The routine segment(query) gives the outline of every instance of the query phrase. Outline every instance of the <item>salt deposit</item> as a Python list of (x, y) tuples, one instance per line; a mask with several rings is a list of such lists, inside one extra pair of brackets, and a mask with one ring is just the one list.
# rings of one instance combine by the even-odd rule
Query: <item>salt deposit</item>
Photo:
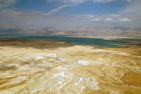
[(60, 76), (63, 77), (69, 77), (68, 74), (67, 76), (65, 72), (59, 72), (61, 73), (54, 74), (54, 78), (59, 76), (60, 78)]
[(89, 61), (79, 60), (74, 64), (85, 65), (90, 65), (92, 63)]
[(38, 60), (44, 59), (44, 57), (38, 56), (34, 58)]
[[(0, 80), (0, 94), (89, 94), (108, 94), (106, 93), (115, 94), (141, 94), (141, 82), (139, 78), (141, 78), (140, 62), (141, 60), (140, 56), (141, 49), (137, 47), (137, 48), (132, 47), (126, 48), (102, 48), (94, 47), (96, 48), (91, 47), (81, 46), (64, 47), (59, 45), (59, 46), (53, 45), (49, 46), (49, 44), (45, 45), (38, 45), (41, 49), (38, 49), (29, 45), (26, 49), (20, 46), (19, 47), (11, 45), (13, 47), (7, 46), (1, 47), (0, 52)], [(131, 54), (126, 55), (120, 54), (124, 52)], [(48, 49), (42, 49), (43, 46)], [(56, 46), (56, 48), (52, 49), (53, 46)]]
[(85, 86), (81, 86), (81, 90), (85, 89), (86, 87)]
[(65, 62), (63, 61), (68, 61), (64, 58), (59, 58), (59, 60)]
[(38, 55), (49, 57), (57, 57), (57, 55), (55, 54), (45, 53), (41, 53)]

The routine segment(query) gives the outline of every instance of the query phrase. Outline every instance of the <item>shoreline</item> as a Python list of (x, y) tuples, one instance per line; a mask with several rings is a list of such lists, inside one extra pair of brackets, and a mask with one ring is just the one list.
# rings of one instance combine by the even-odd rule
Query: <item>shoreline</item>
[(112, 39), (129, 39), (127, 38), (132, 39), (141, 39), (141, 38), (129, 37), (108, 37), (110, 36), (106, 37), (102, 37), (92, 36), (66, 36), (69, 37), (76, 37), (89, 38), (96, 38), (107, 39), (111, 40)]
[[(94, 45), (96, 46), (93, 45), (75, 44), (67, 42), (58, 41), (50, 40), (14, 40), (16, 39), (12, 40), (9, 39), (3, 40), (0, 39), (0, 45), (2, 45), (2, 43), (8, 44), (9, 42), (9, 45), (15, 45), (15, 43), (21, 43), (18, 45), (24, 45), (24, 43), (27, 43), (41, 45), (45, 45), (49, 43), (53, 45), (54, 44), (59, 45), (63, 45), (61, 46), (66, 45), (71, 45), (75, 46), (76, 45), (81, 46), (92, 47), (107, 48), (125, 48), (134, 46), (135, 48), (136, 46), (140, 47), (141, 45), (139, 42), (135, 42), (132, 44), (126, 44), (112, 43), (104, 43), (108, 45), (113, 45), (113, 47), (107, 46), (100, 46)], [(126, 41), (129, 42), (131, 41)], [(121, 39), (120, 41), (122, 41)]]

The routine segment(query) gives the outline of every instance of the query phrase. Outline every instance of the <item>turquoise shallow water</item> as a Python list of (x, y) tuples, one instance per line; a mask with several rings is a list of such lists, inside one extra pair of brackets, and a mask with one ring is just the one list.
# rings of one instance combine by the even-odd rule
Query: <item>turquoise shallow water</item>
[[(50, 40), (57, 41), (66, 42), (79, 45), (84, 45), (93, 46), (108, 47), (124, 47), (122, 46), (117, 44), (134, 44), (131, 42), (116, 40), (107, 40), (100, 38), (91, 38), (77, 37), (72, 37), (58, 36), (20, 36), (18, 37), (14, 37), (0, 38), (3, 39), (18, 40)], [(138, 40), (132, 39), (135, 41), (140, 41), (138, 38)], [(131, 39), (125, 39), (128, 40), (133, 40)]]

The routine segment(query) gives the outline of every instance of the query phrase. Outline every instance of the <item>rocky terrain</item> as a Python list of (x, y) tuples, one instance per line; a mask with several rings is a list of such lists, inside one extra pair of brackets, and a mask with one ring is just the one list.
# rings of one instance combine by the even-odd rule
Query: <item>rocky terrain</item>
[(69, 44), (69, 43), (50, 41), (19, 41), (1, 40), (0, 43), (0, 94), (141, 94), (141, 46), (133, 46), (131, 45), (126, 48), (108, 48), (100, 47), (84, 46)]

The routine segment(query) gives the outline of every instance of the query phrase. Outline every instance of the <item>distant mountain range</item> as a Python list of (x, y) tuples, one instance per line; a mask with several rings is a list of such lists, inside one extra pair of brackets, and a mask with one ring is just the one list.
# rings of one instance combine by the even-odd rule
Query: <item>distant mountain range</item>
[(37, 35), (35, 34), (42, 35), (58, 35), (73, 36), (91, 36), (106, 37), (137, 37), (141, 38), (141, 28), (134, 28), (118, 27), (107, 28), (95, 27), (90, 27), (86, 28), (82, 27), (72, 28), (53, 28), (37, 29), (27, 28), (11, 27), (0, 27), (0, 33), (3, 34), (7, 34), (20, 33), (25, 34), (29, 35), (27, 34)]

